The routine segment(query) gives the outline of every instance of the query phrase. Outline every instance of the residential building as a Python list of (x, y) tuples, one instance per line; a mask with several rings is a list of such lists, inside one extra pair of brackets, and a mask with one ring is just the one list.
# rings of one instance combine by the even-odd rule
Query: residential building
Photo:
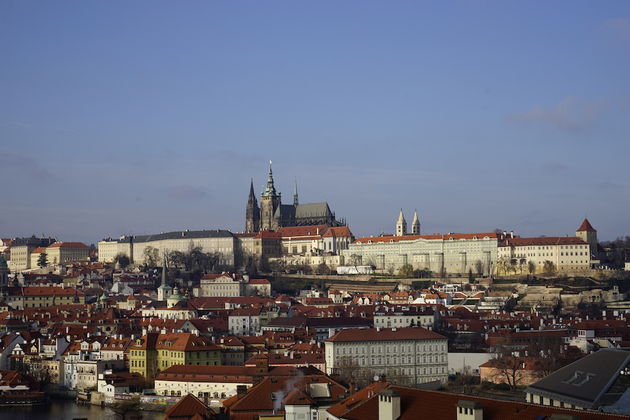
[(397, 328), (419, 326), (424, 328), (431, 329), (435, 327), (438, 317), (438, 313), (429, 305), (379, 305), (375, 307), (374, 316), (374, 327), (385, 328)]
[(398, 383), (412, 385), (434, 381), (446, 383), (448, 372), (447, 347), (447, 338), (430, 330), (419, 327), (408, 328), (373, 328), (361, 330), (341, 330), (325, 341), (326, 372), (330, 374), (343, 372), (344, 370), (361, 371), (367, 376), (380, 375), (385, 375), (389, 378), (396, 378)]
[(136, 372), (142, 374), (149, 383), (154, 381), (156, 374), (174, 365), (221, 365), (221, 349), (210, 338), (190, 333), (174, 333), (168, 334), (148, 333), (134, 342), (129, 348), (129, 366), (130, 372)]

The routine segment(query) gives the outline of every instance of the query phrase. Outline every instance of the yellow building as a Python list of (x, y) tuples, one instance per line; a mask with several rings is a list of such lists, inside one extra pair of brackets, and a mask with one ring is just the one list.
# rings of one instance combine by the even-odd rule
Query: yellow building
[(137, 340), (130, 346), (129, 359), (130, 363), (129, 367), (130, 371), (140, 373), (148, 382), (152, 383), (158, 373), (174, 365), (221, 365), (221, 349), (209, 338), (190, 333), (173, 333), (169, 334), (149, 333)]

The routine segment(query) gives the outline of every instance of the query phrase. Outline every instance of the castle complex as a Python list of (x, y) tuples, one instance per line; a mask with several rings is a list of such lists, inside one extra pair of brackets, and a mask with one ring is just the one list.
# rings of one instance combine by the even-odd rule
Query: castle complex
[(282, 227), (325, 225), (329, 227), (344, 226), (346, 221), (337, 221), (334, 214), (330, 209), (327, 202), (299, 204), (297, 188), (296, 184), (292, 204), (281, 204), (281, 194), (276, 191), (270, 162), (266, 186), (261, 195), (260, 208), (255, 195), (252, 180), (246, 209), (245, 233), (253, 233), (263, 231), (275, 231)]

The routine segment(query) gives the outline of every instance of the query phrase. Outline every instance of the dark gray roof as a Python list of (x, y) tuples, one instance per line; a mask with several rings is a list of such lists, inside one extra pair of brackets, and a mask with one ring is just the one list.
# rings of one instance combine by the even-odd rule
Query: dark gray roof
[(630, 364), (630, 351), (615, 349), (602, 349), (562, 368), (549, 375), (528, 387), (525, 391), (531, 393), (587, 408), (597, 408), (603, 397), (609, 390), (619, 375), (620, 371)]
[(321, 203), (316, 203), (300, 204), (296, 207), (295, 212), (295, 218), (304, 218), (327, 217), (331, 217), (332, 213), (329, 207), (327, 202), (319, 202)]
[(147, 235), (127, 236), (122, 238), (117, 242), (129, 242), (132, 240), (136, 243), (147, 242), (170, 239), (179, 239), (186, 238), (191, 239), (214, 238), (226, 238), (233, 237), (233, 234), (227, 230), (210, 230), (190, 231), (178, 231)]
[(47, 247), (56, 241), (54, 238), (38, 238), (34, 236), (26, 238), (17, 238), (12, 241), (11, 245), (12, 247), (19, 246)]

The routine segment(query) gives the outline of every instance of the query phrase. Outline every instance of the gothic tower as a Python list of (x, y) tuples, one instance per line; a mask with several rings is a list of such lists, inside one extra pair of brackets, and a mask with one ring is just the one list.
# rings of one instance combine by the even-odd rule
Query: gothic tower
[(254, 233), (260, 231), (260, 211), (256, 197), (254, 192), (253, 179), (250, 184), (250, 190), (246, 210), (246, 214), (245, 233)]
[(402, 208), (400, 211), (399, 217), (396, 223), (396, 236), (403, 236), (407, 234), (407, 224), (403, 214)]
[(414, 215), (412, 223), (412, 232), (410, 232), (414, 235), (420, 235), (420, 224), (416, 209), (415, 211), (414, 209)]
[(279, 221), (274, 217), (277, 209), (281, 206), (281, 196), (276, 191), (274, 184), (271, 162), (270, 163), (266, 187), (261, 195), (260, 216), (260, 230), (276, 230), (279, 226)]
[(295, 180), (295, 186), (293, 198), (293, 204), (296, 208), (299, 205), (298, 194), (297, 180)]

